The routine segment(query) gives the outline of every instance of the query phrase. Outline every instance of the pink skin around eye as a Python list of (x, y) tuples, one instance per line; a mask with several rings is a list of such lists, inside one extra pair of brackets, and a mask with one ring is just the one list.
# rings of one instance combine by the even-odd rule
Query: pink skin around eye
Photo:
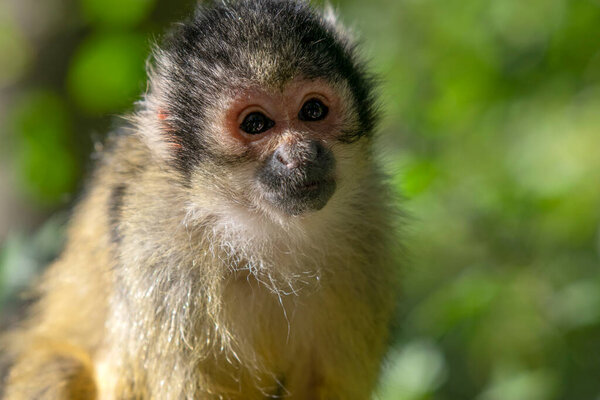
[[(224, 115), (223, 128), (219, 130), (222, 136), (220, 142), (232, 152), (240, 154), (249, 151), (258, 154), (268, 152), (269, 148), (274, 149), (281, 140), (289, 140), (292, 135), (310, 136), (318, 140), (326, 140), (331, 139), (340, 134), (342, 114), (340, 97), (331, 86), (320, 80), (308, 81), (304, 80), (290, 83), (283, 91), (267, 92), (261, 89), (248, 89), (241, 92), (232, 100)], [(276, 123), (272, 128), (262, 133), (253, 135), (244, 132), (239, 128), (245, 117), (254, 112), (260, 112)], [(319, 99), (329, 110), (327, 115), (322, 121), (303, 121), (298, 118), (298, 114), (305, 102), (314, 98)]]

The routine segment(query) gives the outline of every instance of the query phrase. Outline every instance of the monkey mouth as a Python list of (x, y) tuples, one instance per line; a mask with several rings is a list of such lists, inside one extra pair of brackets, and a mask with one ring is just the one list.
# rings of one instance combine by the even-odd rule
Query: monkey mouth
[(323, 180), (321, 181), (312, 181), (305, 184), (303, 184), (299, 186), (299, 190), (304, 191), (315, 191), (320, 189), (323, 185), (327, 185), (335, 182), (332, 180)]
[(335, 179), (323, 179), (321, 180), (311, 180), (307, 182), (303, 182), (291, 187), (289, 190), (290, 197), (305, 198), (321, 197), (328, 194), (327, 199), (333, 194), (332, 189), (335, 189)]
[(300, 215), (308, 212), (321, 210), (328, 202), (336, 190), (336, 181), (333, 179), (324, 179), (320, 180), (312, 180), (291, 185), (287, 185), (283, 184), (276, 188), (271, 188), (268, 192), (267, 198), (272, 205), (290, 215)]

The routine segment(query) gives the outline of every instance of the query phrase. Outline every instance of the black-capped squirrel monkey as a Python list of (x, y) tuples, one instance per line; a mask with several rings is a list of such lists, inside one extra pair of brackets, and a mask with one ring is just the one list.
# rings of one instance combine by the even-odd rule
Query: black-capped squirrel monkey
[(195, 16), (171, 32), (153, 54), (149, 89), (129, 123), (110, 137), (86, 193), (74, 213), (63, 255), (49, 267), (38, 288), (39, 297), (23, 324), (4, 336), (4, 399), (282, 399), (363, 400), (371, 397), (385, 349), (397, 291), (392, 255), (395, 238), (389, 190), (372, 158), (372, 136), (377, 119), (372, 80), (356, 53), (355, 44), (331, 12), (319, 12), (301, 0), (235, 0), (199, 7)]

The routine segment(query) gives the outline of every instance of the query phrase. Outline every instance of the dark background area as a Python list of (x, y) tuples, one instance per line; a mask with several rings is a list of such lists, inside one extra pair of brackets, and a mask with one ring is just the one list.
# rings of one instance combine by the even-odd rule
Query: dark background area
[[(380, 132), (380, 155), (410, 217), (404, 233), (410, 259), (403, 271), (403, 300), (393, 347), (386, 364), (379, 393), (380, 400), (440, 399), (445, 400), (600, 400), (600, 0), (334, 0), (343, 20), (358, 31), (366, 54), (382, 80), (381, 94), (385, 117)], [(68, 213), (93, 165), (93, 151), (145, 89), (145, 61), (151, 46), (170, 24), (189, 15), (194, 3), (178, 0), (0, 0), (0, 300), (6, 316), (12, 312), (15, 297), (60, 250)]]

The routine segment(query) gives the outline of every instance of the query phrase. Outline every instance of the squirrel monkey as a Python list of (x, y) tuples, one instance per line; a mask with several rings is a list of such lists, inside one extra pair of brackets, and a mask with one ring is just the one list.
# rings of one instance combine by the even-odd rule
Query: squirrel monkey
[(302, 0), (235, 0), (199, 7), (194, 17), (174, 29), (155, 50), (149, 73), (149, 88), (125, 127), (110, 137), (87, 190), (72, 216), (65, 251), (48, 269), (37, 287), (38, 299), (22, 323), (2, 338), (4, 399), (141, 399), (249, 399), (364, 400), (370, 397), (377, 379), (395, 304), (396, 282), (392, 255), (395, 243), (390, 191), (372, 157), (372, 138), (377, 119), (372, 79), (356, 53), (355, 44), (330, 11), (321, 13)]

